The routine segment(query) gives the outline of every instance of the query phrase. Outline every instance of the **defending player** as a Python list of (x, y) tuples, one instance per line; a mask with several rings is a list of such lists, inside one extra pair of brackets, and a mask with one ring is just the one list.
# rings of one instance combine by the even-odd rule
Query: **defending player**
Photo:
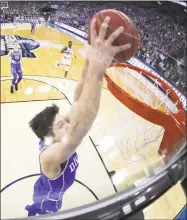
[(20, 48), (19, 49), (19, 44), (16, 42), (14, 42), (13, 47), (13, 49), (9, 51), (9, 55), (11, 62), (11, 70), (13, 77), (12, 84), (10, 90), (10, 91), (13, 95), (14, 91), (14, 87), (17, 92), (18, 90), (18, 86), (22, 79), (22, 70), (21, 66), (22, 52)]
[(66, 78), (68, 74), (69, 66), (70, 68), (72, 56), (74, 56), (76, 59), (76, 55), (75, 57), (74, 52), (72, 48), (72, 41), (69, 41), (68, 44), (68, 46), (64, 47), (61, 51), (61, 53), (65, 53), (64, 54), (60, 63), (57, 63), (57, 66), (61, 66), (65, 65), (65, 73), (64, 78)]
[(118, 29), (105, 41), (105, 36), (110, 19), (108, 16), (104, 21), (102, 25), (98, 36), (96, 32), (96, 23), (94, 19), (91, 26), (91, 46), (88, 46), (87, 53), (87, 58), (81, 78), (77, 85), (74, 94), (74, 101), (67, 115), (63, 116), (59, 113), (59, 108), (55, 105), (46, 108), (35, 116), (30, 122), (30, 126), (35, 134), (40, 140), (39, 148), (40, 154), (39, 159), (41, 175), (34, 185), (34, 193), (33, 197), (34, 203), (30, 206), (26, 206), (26, 210), (28, 210), (28, 216), (39, 214), (43, 214), (56, 212), (61, 209), (63, 196), (67, 189), (74, 183), (78, 166), (79, 166), (78, 157), (76, 150), (91, 127), (97, 115), (100, 103), (101, 93), (104, 75), (106, 69), (111, 63), (116, 54), (129, 48), (131, 45), (117, 46), (112, 46), (113, 41), (123, 32), (123, 28)]

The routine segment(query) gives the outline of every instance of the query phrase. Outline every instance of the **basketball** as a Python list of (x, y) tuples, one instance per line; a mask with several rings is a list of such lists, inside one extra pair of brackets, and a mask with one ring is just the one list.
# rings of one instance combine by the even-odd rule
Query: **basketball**
[(96, 18), (96, 28), (97, 34), (99, 34), (100, 28), (105, 18), (105, 17), (109, 16), (110, 17), (110, 21), (106, 36), (107, 40), (110, 35), (110, 34), (114, 32), (115, 30), (121, 26), (125, 27), (124, 28), (124, 32), (113, 42), (113, 46), (120, 46), (129, 43), (131, 44), (131, 48), (125, 51), (121, 52), (116, 55), (114, 60), (117, 62), (124, 62), (128, 60), (134, 56), (137, 50), (138, 46), (138, 32), (136, 26), (132, 20), (132, 19), (123, 13), (119, 11), (111, 9), (107, 9), (99, 12), (94, 15), (89, 24), (88, 33), (88, 43), (90, 44), (91, 37), (90, 34), (90, 29), (91, 23), (94, 18)]

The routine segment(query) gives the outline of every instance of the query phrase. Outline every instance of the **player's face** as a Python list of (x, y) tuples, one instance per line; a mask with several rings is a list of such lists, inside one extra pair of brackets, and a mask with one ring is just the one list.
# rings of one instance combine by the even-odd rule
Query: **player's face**
[(72, 42), (69, 42), (68, 45), (70, 47), (72, 47)]
[(18, 44), (14, 44), (14, 50), (18, 51), (17, 50), (19, 49)]
[(67, 129), (67, 126), (68, 124), (62, 115), (58, 114), (57, 114), (54, 121), (53, 126), (53, 132), (55, 141), (57, 141), (57, 142), (61, 140), (63, 136), (64, 136)]

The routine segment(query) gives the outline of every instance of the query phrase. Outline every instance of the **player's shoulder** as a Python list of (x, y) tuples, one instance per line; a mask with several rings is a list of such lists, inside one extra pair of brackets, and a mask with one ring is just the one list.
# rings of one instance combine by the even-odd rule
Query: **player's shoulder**
[(53, 155), (52, 156), (53, 153), (51, 149), (53, 146), (53, 144), (50, 145), (46, 147), (43, 147), (40, 151), (40, 162), (44, 164), (50, 164), (51, 162), (52, 157)]
[(59, 143), (56, 142), (51, 144), (50, 145), (43, 149), (41, 153), (40, 154), (40, 161), (41, 165), (45, 166), (46, 167), (56, 167), (56, 169), (59, 165), (60, 164), (55, 161), (57, 160), (54, 160), (55, 156), (59, 151)]
[(46, 145), (42, 145), (44, 146), (42, 147), (40, 152), (41, 152), (40, 154), (43, 159), (49, 161), (47, 160), (51, 160), (52, 159), (51, 155), (52, 156), (55, 150), (57, 150), (58, 146), (58, 142), (54, 142)]

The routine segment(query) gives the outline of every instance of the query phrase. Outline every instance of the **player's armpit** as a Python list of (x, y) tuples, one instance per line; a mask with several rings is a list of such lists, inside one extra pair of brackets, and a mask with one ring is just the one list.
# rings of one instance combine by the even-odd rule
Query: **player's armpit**
[[(48, 173), (52, 172), (50, 170), (54, 170), (53, 171), (59, 167), (59, 165), (63, 163), (68, 160), (75, 151), (82, 141), (82, 137), (81, 139), (74, 131), (75, 128), (74, 125), (70, 125), (68, 130), (67, 131), (67, 132), (63, 137), (60, 142), (57, 142), (53, 144), (47, 148), (43, 151), (40, 157), (40, 161), (44, 168), (41, 170), (46, 173), (47, 171)], [(45, 170), (49, 169), (48, 171)]]
[(70, 148), (67, 152), (67, 149), (66, 151), (67, 145), (62, 145), (62, 143), (55, 143), (53, 144), (44, 150), (40, 156), (40, 161), (42, 173), (49, 178), (54, 178), (59, 175), (60, 171), (59, 169), (61, 164), (67, 161), (68, 159), (74, 152), (70, 152)]

